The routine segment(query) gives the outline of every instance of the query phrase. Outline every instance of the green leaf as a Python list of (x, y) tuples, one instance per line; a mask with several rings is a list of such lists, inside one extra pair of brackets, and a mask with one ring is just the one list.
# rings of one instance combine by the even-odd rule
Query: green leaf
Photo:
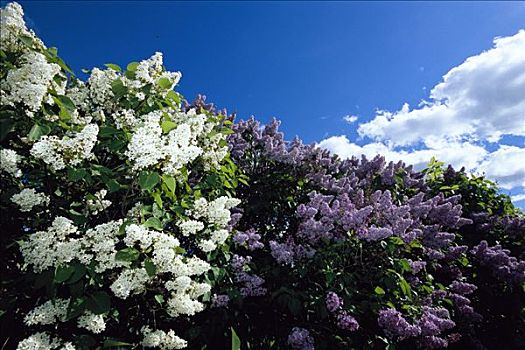
[(374, 292), (378, 295), (384, 295), (385, 293), (384, 289), (378, 286), (376, 288), (375, 286)]
[(164, 299), (163, 295), (159, 294), (155, 295), (154, 297), (158, 304), (159, 303), (161, 305), (163, 304), (164, 300)]
[(156, 274), (157, 269), (155, 265), (152, 261), (151, 259), (146, 259), (144, 262), (144, 266), (148, 274), (148, 276), (152, 277), (153, 276)]
[(144, 190), (150, 190), (154, 188), (159, 182), (160, 181), (160, 177), (158, 173), (156, 172), (142, 172), (139, 177), (139, 183), (140, 187)]
[(154, 194), (153, 192), (153, 197), (155, 202), (158, 206), (160, 208), (164, 207), (163, 206), (163, 204), (162, 200), (161, 195), (159, 192), (155, 192)]
[(165, 120), (161, 122), (161, 127), (164, 133), (169, 133), (169, 132), (177, 127), (177, 125), (176, 123), (169, 120)]
[(299, 315), (302, 309), (302, 305), (300, 301), (297, 299), (292, 297), (292, 298), (289, 299), (288, 304), (287, 303), (288, 308), (292, 314), (292, 315), (297, 316)]
[(114, 179), (110, 179), (110, 180), (106, 182), (106, 186), (107, 185), (110, 192), (116, 192), (120, 190), (121, 186), (121, 184), (117, 181)]
[(411, 297), (411, 288), (407, 281), (402, 277), (399, 280), (399, 285), (404, 295), (408, 297)]
[(108, 348), (124, 346), (133, 346), (133, 344), (120, 341), (113, 339), (105, 339), (103, 344), (103, 348)]
[(120, 66), (116, 65), (117, 64), (108, 63), (106, 64), (105, 65), (105, 66), (115, 71), (120, 72), (121, 72), (121, 70)]
[(20, 35), (19, 38), (25, 45), (31, 48), (33, 47), (33, 38), (30, 36), (24, 35)]
[(111, 84), (111, 88), (114, 94), (117, 99), (127, 94), (127, 88), (120, 79), (115, 79)]
[(85, 266), (82, 264), (78, 263), (74, 263), (72, 266), (74, 270), (73, 274), (66, 280), (67, 284), (73, 284), (77, 282), (85, 275), (87, 271)]
[(86, 300), (85, 296), (80, 298), (75, 299), (72, 301), (70, 301), (69, 305), (68, 305), (66, 317), (66, 321), (70, 320), (79, 316), (83, 313), (86, 307)]
[(46, 125), (42, 125), (35, 123), (31, 129), (28, 135), (28, 139), (31, 141), (35, 141), (39, 139), (42, 136), (46, 135), (51, 131), (50, 127)]
[(126, 69), (129, 71), (133, 71), (132, 72), (136, 71), (137, 68), (139, 64), (139, 62), (132, 62), (128, 64)]
[(140, 252), (134, 248), (129, 247), (123, 249), (119, 251), (115, 254), (115, 258), (117, 261), (121, 261), (132, 262), (138, 259)]
[(59, 107), (64, 107), (68, 112), (73, 113), (76, 109), (76, 107), (74, 103), (69, 97), (63, 95), (59, 95), (55, 98), (60, 102), (57, 103), (61, 106)]
[(171, 90), (167, 93), (166, 97), (175, 102), (176, 104), (180, 104), (181, 100), (180, 95), (176, 92), (172, 90)]
[(233, 327), (230, 327), (231, 331), (231, 350), (240, 350), (241, 348), (241, 344), (240, 340)]
[(162, 178), (162, 180), (169, 190), (173, 193), (175, 192), (176, 186), (176, 181), (174, 177), (173, 176), (163, 175)]
[(1, 113), (5, 115), (5, 116), (0, 119), (0, 141), (2, 141), (13, 129), (15, 122), (14, 118), (10, 118), (9, 113)]
[(74, 267), (70, 265), (66, 265), (64, 266), (58, 266), (55, 271), (54, 281), (57, 283), (61, 283), (64, 282), (72, 276), (75, 271)]
[(158, 80), (158, 84), (161, 88), (166, 89), (170, 89), (172, 85), (172, 82), (167, 78), (163, 77)]
[(145, 221), (143, 225), (144, 227), (151, 228), (155, 229), (162, 232), (163, 226), (161, 222), (158, 218), (152, 217), (151, 217)]
[(106, 313), (110, 311), (111, 303), (110, 297), (108, 293), (104, 291), (98, 291), (88, 296), (86, 307), (95, 314), (101, 314)]
[(75, 344), (76, 348), (81, 349), (90, 349), (94, 347), (97, 343), (97, 342), (94, 337), (90, 336), (92, 335), (83, 334), (75, 337)]
[(88, 174), (87, 170), (82, 168), (68, 168), (67, 173), (68, 179), (73, 182), (75, 182), (84, 179)]

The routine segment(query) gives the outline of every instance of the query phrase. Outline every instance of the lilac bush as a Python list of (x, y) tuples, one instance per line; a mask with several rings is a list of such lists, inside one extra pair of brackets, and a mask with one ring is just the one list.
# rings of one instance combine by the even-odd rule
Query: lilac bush
[(91, 70), (87, 82), (77, 79), (53, 48), (48, 48), (24, 25), (21, 6), (13, 3), (2, 9), (0, 86), (3, 102), (1, 110), (0, 160), (2, 224), (8, 234), (2, 236), (1, 333), (8, 348), (30, 349), (39, 348), (88, 349), (92, 348), (231, 349), (238, 345), (251, 349), (419, 349), (522, 348), (525, 344), (524, 301), (525, 263), (525, 218), (489, 180), (457, 171), (434, 160), (420, 173), (402, 162), (386, 162), (384, 156), (341, 158), (297, 138), (287, 142), (276, 119), (265, 125), (253, 119), (239, 120), (200, 97), (190, 103), (174, 90), (182, 75), (164, 70), (160, 52), (141, 62), (132, 62), (124, 70), (113, 64)]

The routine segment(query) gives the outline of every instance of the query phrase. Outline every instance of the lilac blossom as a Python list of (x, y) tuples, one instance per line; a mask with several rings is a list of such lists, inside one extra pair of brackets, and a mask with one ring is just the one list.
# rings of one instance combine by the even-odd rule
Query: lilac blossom
[(226, 307), (228, 304), (230, 300), (229, 296), (225, 294), (214, 294), (211, 299), (211, 306), (214, 307)]
[(290, 333), (288, 337), (288, 341), (287, 342), (293, 350), (314, 350), (314, 340), (309, 331), (303, 328), (298, 327), (294, 327)]
[(328, 292), (325, 300), (326, 306), (329, 312), (333, 313), (340, 309), (341, 308), (343, 304), (343, 300), (334, 292)]
[(260, 241), (261, 237), (253, 228), (244, 232), (238, 232), (234, 235), (233, 239), (236, 244), (242, 246), (246, 246), (247, 249), (251, 251), (263, 248), (264, 244)]
[(410, 324), (402, 315), (399, 311), (391, 308), (387, 309), (384, 309), (379, 312), (378, 322), (379, 326), (383, 328), (387, 334), (400, 337), (400, 339), (403, 339), (420, 335), (421, 329), (419, 326)]
[(341, 329), (351, 331), (356, 331), (359, 327), (359, 325), (356, 319), (345, 311), (339, 313), (336, 317), (337, 322), (337, 326)]

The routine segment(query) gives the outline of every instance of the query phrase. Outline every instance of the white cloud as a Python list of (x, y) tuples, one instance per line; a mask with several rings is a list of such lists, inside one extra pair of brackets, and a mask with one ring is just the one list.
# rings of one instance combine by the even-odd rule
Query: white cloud
[(494, 47), (478, 55), (470, 57), (443, 76), (443, 81), (434, 87), (430, 93), (431, 101), (418, 108), (410, 110), (408, 104), (403, 105), (402, 109), (395, 112), (379, 111), (373, 120), (359, 125), (358, 131), (361, 136), (371, 138), (377, 141), (389, 141), (396, 145), (402, 146), (424, 141), (429, 137), (446, 138), (456, 140), (465, 138), (497, 142), (502, 135), (510, 135), (525, 136), (525, 30), (520, 30), (515, 36), (494, 39)]
[(445, 74), (442, 81), (431, 89), (428, 101), (424, 101), (412, 110), (406, 102), (400, 110), (393, 112), (379, 110), (371, 121), (359, 124), (357, 131), (362, 138), (371, 138), (373, 142), (361, 146), (351, 142), (346, 136), (335, 136), (322, 140), (317, 146), (328, 149), (344, 158), (364, 154), (370, 158), (378, 154), (384, 155), (387, 160), (395, 161), (402, 160), (418, 169), (423, 168), (434, 155), (439, 160), (458, 168), (464, 167), (469, 171), (479, 174), (485, 174), (487, 178), (497, 181), (500, 187), (514, 191), (513, 201), (521, 201), (525, 199), (525, 148), (520, 146), (499, 145), (495, 151), (490, 152), (482, 146), (499, 141), (505, 135), (525, 137), (525, 29), (510, 37), (495, 38), (493, 48), (468, 58), (462, 63)]
[(497, 180), (500, 187), (507, 189), (511, 189), (515, 187), (525, 187), (525, 148), (503, 145), (497, 150), (489, 154), (489, 155), (477, 168), (478, 172), (484, 172), (488, 178)]
[(396, 162), (401, 160), (408, 164), (414, 165), (415, 169), (424, 169), (432, 157), (436, 157), (439, 160), (452, 165), (456, 168), (464, 167), (469, 171), (474, 171), (482, 160), (487, 156), (488, 152), (482, 147), (466, 142), (458, 142), (448, 143), (436, 141), (428, 144), (429, 148), (411, 151), (401, 150), (395, 150), (381, 142), (377, 142), (366, 144), (362, 146), (352, 143), (345, 135), (335, 136), (323, 140), (316, 145), (320, 147), (327, 149), (343, 158), (358, 157), (363, 154), (368, 158), (372, 158), (378, 154), (384, 156), (387, 160)]
[(520, 194), (512, 196), (511, 195), (511, 199), (513, 202), (517, 202), (525, 200), (525, 192), (524, 194)]
[(353, 123), (357, 121), (358, 119), (358, 117), (354, 115), (347, 115), (343, 117), (343, 121), (344, 120), (349, 123)]

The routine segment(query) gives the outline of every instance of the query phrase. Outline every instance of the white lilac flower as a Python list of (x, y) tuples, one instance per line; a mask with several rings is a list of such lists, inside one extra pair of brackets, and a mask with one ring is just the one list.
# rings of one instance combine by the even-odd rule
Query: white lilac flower
[(50, 300), (41, 305), (37, 306), (26, 315), (24, 319), (24, 323), (29, 326), (34, 325), (48, 325), (57, 323), (59, 321), (64, 322), (66, 317), (67, 311), (69, 304), (69, 299), (56, 299), (54, 300)]
[(167, 310), (168, 314), (172, 317), (176, 317), (180, 315), (186, 315), (190, 316), (202, 311), (204, 308), (204, 304), (192, 298), (186, 293), (175, 293), (168, 301), (167, 306)]
[(112, 88), (112, 82), (118, 78), (118, 73), (111, 69), (101, 70), (97, 68), (93, 68), (89, 77), (87, 83), (89, 90), (89, 95), (93, 103), (102, 106), (107, 107), (111, 109), (113, 107), (111, 103), (114, 96)]
[(90, 258), (88, 262), (95, 261), (95, 272), (101, 273), (107, 270), (126, 265), (126, 262), (117, 261), (115, 258), (116, 251), (115, 246), (118, 241), (119, 229), (122, 224), (122, 220), (118, 220), (98, 225), (94, 228), (87, 230), (83, 238), (82, 244), (85, 250), (84, 256)]
[(200, 198), (194, 201), (194, 207), (192, 211), (192, 215), (197, 219), (202, 217), (206, 218), (208, 203), (208, 201), (203, 197)]
[(84, 328), (96, 334), (103, 332), (105, 330), (106, 326), (104, 319), (102, 315), (96, 315), (88, 311), (81, 315), (78, 319), (78, 328)]
[(152, 330), (150, 327), (146, 326), (142, 328), (143, 338), (141, 345), (144, 347), (157, 347), (163, 350), (182, 349), (187, 347), (187, 342), (183, 339), (175, 335), (175, 331), (171, 330), (167, 332), (160, 330)]
[[(129, 84), (135, 88), (139, 88), (145, 84), (152, 84), (155, 90), (161, 94), (164, 98), (168, 90), (172, 90), (179, 81), (182, 76), (180, 72), (170, 72), (164, 71), (163, 64), (163, 58), (162, 53), (157, 52), (148, 59), (141, 61), (137, 66), (135, 72), (136, 80)], [(159, 82), (162, 78), (164, 82), (169, 82), (169, 86), (160, 87)]]
[(211, 287), (209, 284), (205, 283), (192, 283), (191, 288), (189, 292), (190, 297), (195, 298), (197, 298), (211, 291)]
[(23, 340), (17, 345), (17, 350), (46, 350), (55, 349), (59, 347), (62, 343), (56, 338), (54, 338), (45, 333), (40, 332), (34, 334)]
[(143, 268), (136, 269), (124, 269), (110, 287), (110, 288), (116, 296), (122, 299), (126, 299), (133, 294), (139, 294), (145, 291), (146, 287), (146, 284), (150, 278), (149, 277), (146, 270)]
[(4, 172), (8, 173), (15, 177), (19, 177), (22, 175), (22, 171), (18, 167), (18, 163), (21, 157), (13, 150), (9, 149), (0, 149), (0, 170)]
[[(174, 175), (178, 175), (181, 168), (192, 162), (204, 153), (200, 143), (205, 142), (200, 139), (206, 139), (204, 133), (206, 122), (206, 115), (202, 114), (196, 114), (194, 109), (187, 113), (183, 113), (169, 110), (165, 114), (170, 116), (171, 120), (176, 124), (175, 128), (164, 134), (160, 125), (160, 121), (163, 116), (162, 111), (155, 111), (139, 117), (142, 122), (135, 128), (126, 153), (127, 157), (133, 162), (133, 170), (139, 170), (144, 169), (158, 164), (162, 164), (162, 171), (167, 174)], [(208, 149), (218, 149), (219, 145), (208, 145)], [(116, 114), (114, 118), (120, 118), (120, 114)], [(217, 138), (218, 143), (222, 138)]]
[(94, 156), (91, 152), (97, 141), (97, 137), (99, 129), (97, 124), (87, 124), (81, 131), (71, 135), (67, 135), (60, 139), (56, 136), (42, 136), (32, 147), (30, 151), (31, 155), (49, 165), (54, 170), (61, 170), (67, 165), (77, 165), (86, 159), (90, 159)]
[(188, 276), (197, 275), (201, 275), (206, 272), (210, 270), (211, 267), (209, 263), (195, 256), (193, 256), (187, 260)]
[(24, 268), (30, 265), (32, 265), (34, 271), (38, 273), (43, 271), (50, 267), (55, 267), (72, 261), (76, 259), (83, 261), (87, 260), (85, 254), (82, 248), (82, 240), (77, 238), (71, 238), (69, 237), (77, 232), (77, 228), (70, 219), (62, 217), (57, 217), (46, 231), (40, 231), (29, 235), (28, 239), (19, 242), (20, 250), (24, 259)]
[(208, 240), (204, 239), (200, 241), (199, 241), (198, 245), (200, 249), (204, 252), (210, 252), (216, 249), (217, 247), (217, 246), (212, 240)]
[(159, 123), (161, 115), (159, 111), (154, 111), (143, 117), (145, 123), (140, 127), (136, 129), (128, 145), (126, 155), (133, 163), (133, 170), (141, 170), (158, 163), (163, 157), (162, 149), (163, 145), (162, 137), (162, 129)]
[(11, 2), (6, 5), (5, 8), (0, 8), (0, 32), (2, 33), (0, 36), (0, 50), (7, 52), (18, 52), (28, 50), (30, 49), (20, 41), (20, 36), (25, 36), (31, 38), (31, 41), (39, 48), (45, 48), (41, 40), (37, 38), (33, 31), (27, 29), (23, 16), (24, 14), (22, 6), (15, 2)]
[(109, 207), (112, 203), (111, 201), (107, 200), (104, 199), (107, 194), (107, 190), (103, 189), (101, 189), (94, 194), (94, 199), (88, 199), (86, 202), (87, 207), (90, 212), (95, 215)]
[(182, 221), (177, 224), (180, 229), (182, 234), (185, 236), (187, 236), (195, 234), (199, 231), (203, 230), (205, 225), (201, 222), (196, 220), (185, 220), (187, 221)]
[(164, 173), (176, 175), (182, 167), (196, 159), (200, 155), (202, 154), (202, 149), (196, 145), (196, 135), (192, 133), (190, 125), (186, 124), (181, 124), (168, 133), (163, 150), (163, 155), (167, 158), (163, 168)]
[[(66, 94), (72, 101), (78, 109), (82, 111), (87, 112), (91, 109), (91, 104), (89, 94), (89, 90), (85, 83), (79, 80), (75, 80), (76, 85), (67, 89)], [(78, 120), (72, 119), (72, 122), (76, 124), (86, 124), (90, 122), (91, 116), (86, 113), (87, 120), (82, 120), (79, 118)]]
[(21, 103), (28, 107), (29, 115), (39, 110), (47, 94), (50, 87), (52, 87), (53, 77), (61, 71), (60, 66), (54, 63), (48, 63), (44, 55), (40, 53), (32, 51), (22, 55), (21, 60), (23, 63), (21, 67), (17, 69), (13, 69), (9, 71), (5, 80), (5, 89), (9, 92), (5, 97), (3, 103), (10, 105), (17, 103)]
[(139, 122), (137, 118), (136, 119), (135, 111), (131, 109), (123, 109), (125, 110), (121, 110), (114, 112), (112, 116), (115, 123), (116, 129), (130, 128), (134, 128), (137, 124)]
[(222, 227), (226, 226), (230, 220), (230, 213), (229, 209), (234, 207), (241, 203), (239, 199), (222, 196), (208, 203), (207, 214), (208, 221)]
[(46, 205), (49, 204), (50, 200), (48, 196), (42, 193), (36, 193), (35, 189), (29, 188), (25, 188), (20, 193), (16, 194), (11, 197), (11, 201), (16, 204), (20, 207), (20, 211), (24, 212), (28, 212), (32, 210), (34, 206)]
[(163, 58), (162, 53), (157, 52), (148, 59), (141, 61), (137, 66), (136, 71), (135, 69), (136, 78), (145, 82), (153, 84), (155, 81), (156, 76), (162, 73)]
[(154, 238), (156, 238), (157, 234), (156, 232), (148, 230), (148, 229), (141, 225), (131, 224), (126, 226), (125, 230), (126, 234), (123, 241), (128, 247), (132, 247), (138, 242), (141, 249), (145, 249), (151, 246), (153, 243)]
[(179, 276), (173, 281), (169, 281), (165, 283), (166, 290), (180, 292), (178, 293), (184, 292), (189, 289), (193, 281), (192, 280), (189, 276)]

